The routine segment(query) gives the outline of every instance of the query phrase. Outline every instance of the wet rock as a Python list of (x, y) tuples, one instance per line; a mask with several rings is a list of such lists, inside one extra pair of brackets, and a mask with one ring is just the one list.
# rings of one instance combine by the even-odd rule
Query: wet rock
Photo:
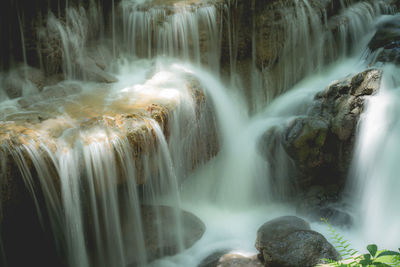
[(400, 14), (390, 16), (386, 16), (377, 26), (377, 31), (368, 45), (372, 52), (378, 53), (377, 54), (371, 63), (380, 62), (391, 62), (395, 63), (400, 64)]
[(55, 85), (63, 81), (64, 79), (64, 75), (62, 74), (52, 74), (54, 75), (50, 75), (46, 77), (45, 86), (50, 86)]
[[(313, 101), (304, 114), (294, 119), (285, 125), (271, 129), (261, 137), (259, 147), (265, 157), (271, 162), (271, 173), (278, 177), (288, 177), (287, 183), (291, 186), (285, 196), (290, 200), (294, 200), (299, 213), (319, 221), (321, 217), (326, 215), (326, 209), (331, 209), (332, 205), (339, 200), (346, 181), (353, 154), (357, 126), (367, 98), (379, 91), (383, 71), (375, 69), (370, 69), (350, 77), (334, 82), (315, 96)], [(352, 219), (343, 213), (344, 220), (340, 219), (339, 224), (350, 224)], [(286, 161), (290, 163), (282, 167), (276, 159), (282, 159), (282, 157), (289, 157)], [(322, 188), (321, 192), (312, 193), (315, 188)], [(332, 211), (327, 215), (337, 213)], [(279, 184), (275, 179), (274, 183)], [(282, 170), (286, 171), (283, 175)]]
[(296, 209), (297, 213), (305, 215), (309, 219), (313, 221), (318, 222), (323, 218), (327, 219), (330, 224), (337, 226), (346, 227), (350, 227), (353, 222), (352, 216), (345, 211), (345, 207), (343, 207), (343, 204), (336, 204), (340, 199), (339, 191), (339, 187), (335, 185), (331, 185), (327, 186), (313, 186), (308, 189), (304, 193), (300, 194)]
[(42, 70), (28, 66), (24, 66), (20, 68), (20, 72), (25, 79), (33, 83), (39, 90), (40, 91), (42, 90), (45, 84), (46, 78), (44, 73)]
[(301, 188), (308, 188), (313, 185), (325, 185), (334, 184), (340, 186), (344, 185), (346, 176), (351, 159), (354, 145), (354, 136), (359, 118), (364, 108), (365, 99), (379, 90), (382, 74), (381, 70), (371, 69), (360, 73), (354, 76), (333, 83), (324, 90), (316, 95), (314, 104), (309, 110), (307, 115), (296, 119), (292, 122), (283, 130), (282, 139), (282, 143), (285, 149), (294, 162), (299, 173), (299, 184)]
[(20, 77), (16, 76), (17, 77), (13, 77), (13, 75), (9, 75), (9, 76), (3, 79), (2, 84), (3, 89), (8, 97), (11, 99), (17, 98), (22, 96), (23, 88), (24, 84)]
[(40, 102), (41, 101), (53, 100), (58, 99), (63, 99), (69, 96), (77, 94), (82, 92), (82, 87), (77, 83), (57, 83), (59, 84), (44, 87), (43, 91), (41, 93), (31, 96), (22, 97), (22, 98), (18, 100), (18, 104), (23, 108), (27, 108)]
[(329, 124), (324, 118), (301, 118), (295, 120), (291, 126), (290, 125), (284, 140), (285, 144), (291, 144), (286, 146), (288, 152), (301, 167), (302, 168), (311, 168), (319, 165), (323, 159), (322, 148), (325, 143), (328, 134)]
[(396, 41), (392, 43), (391, 42), (390, 46), (385, 47), (379, 54), (376, 59), (377, 62), (381, 62), (383, 63), (388, 62), (393, 63), (400, 64), (400, 41)]
[(36, 93), (42, 90), (45, 83), (45, 78), (44, 73), (40, 70), (32, 67), (26, 66), (21, 66), (11, 71), (3, 78), (0, 87), (5, 91), (9, 98), (14, 99), (22, 96), (23, 95), (28, 95)]
[[(255, 69), (261, 71), (259, 75), (268, 86), (268, 95), (279, 94), (293, 86), (297, 82), (312, 71), (311, 65), (316, 65), (321, 63), (314, 62), (310, 52), (315, 50), (327, 55), (326, 61), (334, 60), (331, 54), (340, 49), (337, 43), (339, 33), (344, 26), (348, 25), (348, 18), (341, 12), (342, 8), (352, 5), (356, 1), (316, 0), (310, 0), (305, 3), (301, 1), (281, 0), (237, 0), (235, 5), (229, 5), (231, 14), (229, 24), (237, 32), (233, 38), (228, 36), (229, 32), (226, 28), (222, 31), (223, 35), (221, 45), (222, 49), (221, 60), (222, 70), (229, 73), (230, 64), (235, 64), (235, 71), (240, 74), (245, 88), (251, 88), (251, 78), (255, 73)], [(311, 47), (313, 43), (318, 43), (323, 39), (328, 40), (321, 46)], [(317, 30), (316, 25), (325, 23), (326, 18), (327, 26)], [(312, 40), (315, 34), (325, 36), (317, 38), (318, 42)], [(297, 26), (305, 23), (310, 23), (307, 28)], [(293, 32), (302, 32), (292, 39)], [(288, 72), (288, 66), (297, 66), (292, 70)], [(231, 40), (235, 40), (232, 48)], [(276, 92), (271, 92), (273, 87)], [(255, 62), (251, 62), (253, 57)]]
[(92, 59), (96, 65), (97, 66), (102, 70), (105, 70), (109, 63), (110, 61), (111, 63), (112, 59), (111, 50), (110, 52), (107, 48), (100, 46), (90, 49), (87, 50), (90, 50), (86, 53), (88, 54), (88, 58)]
[(82, 68), (84, 75), (84, 77), (90, 81), (92, 81), (102, 83), (114, 83), (118, 81), (117, 78), (105, 71), (101, 67), (101, 63), (96, 62), (96, 61), (91, 58), (87, 57), (84, 61)]
[(61, 98), (66, 97), (70, 95), (79, 93), (83, 90), (82, 89), (79, 84), (75, 83), (70, 83), (66, 84), (59, 84), (52, 86), (45, 87), (41, 94), (39, 95), (44, 99), (48, 99)]
[(245, 256), (237, 254), (228, 253), (230, 250), (221, 250), (223, 251), (218, 251), (212, 254), (202, 261), (197, 267), (255, 267), (259, 266), (260, 267), (264, 265), (260, 260), (257, 255), (249, 256)]
[(377, 26), (377, 31), (368, 45), (371, 50), (375, 50), (383, 47), (390, 46), (393, 42), (400, 41), (400, 15), (398, 14), (392, 16), (388, 16), (382, 21)]
[(257, 238), (255, 246), (260, 253), (265, 266), (280, 266), (285, 267), (310, 266), (314, 266), (319, 263), (325, 258), (334, 260), (338, 260), (340, 257), (338, 253), (330, 243), (319, 233), (311, 230), (309, 225), (306, 221), (294, 216), (286, 216), (277, 218), (266, 223), (260, 227), (257, 234)]
[[(184, 249), (191, 247), (203, 236), (206, 228), (203, 222), (195, 215), (189, 212), (166, 206), (148, 206), (144, 205), (142, 208), (142, 220), (145, 245), (147, 253), (147, 259), (151, 261), (164, 256), (174, 255), (180, 251), (179, 237), (183, 237), (183, 245), (182, 243)], [(179, 218), (182, 220), (179, 222)]]
[(235, 254), (226, 254), (220, 258), (216, 266), (217, 267), (260, 267), (264, 266), (260, 259), (259, 259), (257, 255), (252, 256), (250, 257), (246, 257), (241, 255)]
[(213, 267), (217, 266), (218, 263), (220, 258), (225, 255), (228, 254), (229, 250), (230, 249), (224, 249), (214, 252), (208, 256), (204, 259), (202, 261), (197, 267)]
[[(343, 207), (335, 207), (333, 206), (329, 207), (330, 206), (322, 208), (318, 210), (319, 216), (319, 218), (323, 218), (328, 220), (327, 221), (332, 225), (334, 225), (342, 227), (351, 227), (353, 224), (354, 220), (353, 218), (348, 212), (344, 211)], [(317, 219), (316, 217), (315, 220)]]

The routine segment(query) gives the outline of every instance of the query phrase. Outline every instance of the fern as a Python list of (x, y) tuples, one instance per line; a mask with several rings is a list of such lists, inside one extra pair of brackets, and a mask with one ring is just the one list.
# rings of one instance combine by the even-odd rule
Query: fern
[(356, 250), (352, 248), (350, 242), (347, 240), (331, 226), (326, 218), (321, 218), (321, 222), (322, 221), (327, 225), (330, 237), (334, 246), (342, 258), (345, 259), (351, 258), (360, 253)]
[[(400, 247), (399, 252), (395, 251), (386, 250), (378, 251), (377, 245), (371, 244), (367, 246), (368, 253), (361, 255), (357, 250), (350, 248), (350, 242), (341, 235), (328, 223), (327, 219), (323, 218), (321, 220), (327, 225), (330, 233), (331, 238), (335, 247), (344, 260), (336, 261), (328, 259), (324, 259), (324, 262), (334, 267), (352, 267), (359, 266), (363, 267), (372, 266), (379, 266), (383, 267), (390, 266), (400, 266)], [(344, 261), (347, 263), (342, 263)]]
[[(398, 256), (395, 256), (391, 259), (393, 259), (393, 262), (395, 266), (400, 266), (400, 255), (396, 255)], [(400, 252), (400, 247), (399, 250)]]

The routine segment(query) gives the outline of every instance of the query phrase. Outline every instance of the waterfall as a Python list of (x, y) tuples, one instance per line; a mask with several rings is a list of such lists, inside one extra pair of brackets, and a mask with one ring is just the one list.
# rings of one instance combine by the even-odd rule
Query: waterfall
[[(32, 122), (32, 125), (19, 126), (24, 120), (24, 111), (9, 111), (8, 116), (19, 115), (3, 129), (10, 134), (21, 129), (22, 133), (19, 140), (10, 140), (5, 133), (2, 137), (1, 149), (2, 160), (0, 173), (7, 177), (15, 164), (27, 188), (32, 195), (38, 212), (50, 217), (50, 224), (56, 238), (55, 242), (61, 253), (65, 253), (69, 266), (126, 266), (130, 264), (145, 265), (154, 253), (146, 249), (140, 202), (149, 205), (167, 204), (173, 206), (173, 223), (168, 228), (158, 224), (158, 243), (162, 248), (158, 257), (171, 253), (163, 243), (164, 232), (175, 232), (174, 240), (167, 241), (177, 243), (177, 253), (185, 248), (182, 234), (179, 183), (194, 167), (210, 157), (207, 147), (214, 134), (213, 119), (201, 111), (211, 109), (203, 104), (197, 87), (187, 82), (186, 78), (189, 74), (177, 64), (160, 61), (148, 64), (147, 69), (127, 79), (133, 68), (143, 67), (139, 61), (133, 67), (119, 63), (119, 82), (100, 91), (91, 84), (80, 83), (81, 89), (70, 95), (56, 95), (47, 99), (45, 95), (36, 99), (36, 107), (38, 116), (57, 116), (53, 119)], [(122, 114), (150, 103), (160, 103), (150, 105), (153, 118), (149, 115), (117, 117), (113, 113)], [(86, 118), (94, 112), (101, 116), (90, 120)], [(171, 114), (163, 114), (169, 109), (159, 107), (169, 104)], [(155, 210), (155, 220), (164, 213)], [(46, 206), (40, 204), (43, 196)], [(58, 87), (56, 92), (60, 93), (63, 87)], [(152, 206), (146, 206), (145, 210), (150, 211)], [(153, 72), (151, 79), (146, 77)], [(168, 124), (161, 121), (168, 119)], [(65, 84), (66, 88), (72, 84)]]
[[(310, 0), (295, 0), (274, 11), (259, 10), (257, 0), (245, 5), (236, 0), (194, 1), (157, 1), (133, 0), (111, 1), (109, 20), (103, 16), (100, 2), (91, 0), (86, 7), (65, 2), (62, 12), (48, 12), (38, 24), (37, 35), (38, 58), (43, 69), (36, 72), (27, 66), (17, 67), (0, 75), (0, 186), (16, 179), (24, 185), (19, 194), (28, 193), (37, 213), (37, 219), (52, 238), (51, 242), (63, 262), (69, 267), (196, 266), (209, 254), (223, 250), (237, 250), (244, 253), (254, 253), (255, 231), (260, 224), (278, 215), (295, 212), (288, 203), (295, 191), (292, 161), (275, 134), (295, 120), (306, 115), (315, 95), (333, 81), (365, 69), (366, 45), (373, 33), (376, 20), (380, 15), (395, 12), (387, 1), (342, 1), (337, 15), (331, 16), (325, 6)], [(385, 86), (381, 93), (372, 99), (360, 129), (353, 169), (356, 202), (360, 209), (362, 230), (380, 227), (392, 230), (395, 244), (398, 233), (394, 225), (380, 222), (396, 207), (382, 208), (388, 200), (395, 205), (399, 200), (392, 190), (396, 188), (395, 166), (397, 122), (389, 114), (397, 113), (397, 67), (386, 69)], [(203, 237), (195, 244), (188, 242), (185, 229), (191, 223), (184, 210), (190, 211), (205, 221), (206, 229)], [(26, 47), (23, 33), (26, 22), (19, 16), (22, 48)], [(0, 205), (0, 221), (10, 213), (10, 208)], [(7, 250), (0, 239), (0, 255), (7, 261)], [(377, 213), (376, 219), (371, 219), (363, 211), (373, 208)], [(379, 195), (379, 201), (370, 199), (370, 195)], [(381, 132), (371, 131), (379, 123)], [(3, 187), (11, 195), (14, 188)], [(265, 11), (269, 16), (260, 17)]]
[(395, 66), (386, 66), (384, 70), (384, 75), (380, 92), (370, 100), (360, 125), (351, 174), (351, 178), (349, 187), (350, 199), (357, 219), (358, 233), (363, 243), (376, 243), (381, 246), (393, 249), (398, 249), (400, 233), (398, 227), (400, 216), (397, 206), (400, 200), (398, 192), (400, 185), (398, 178), (398, 165), (397, 161), (399, 145), (398, 138), (399, 130), (399, 123), (397, 118), (399, 98), (398, 90), (399, 86), (399, 69)]
[(326, 10), (316, 9), (311, 5), (310, 1), (294, 1), (294, 8), (285, 8), (281, 10), (282, 23), (284, 25), (282, 34), (285, 36), (282, 52), (276, 55), (280, 62), (275, 66), (264, 65), (262, 70), (266, 77), (267, 88), (271, 86), (275, 90), (264, 93), (267, 101), (271, 100), (276, 96), (289, 89), (302, 78), (324, 68), (323, 67), (337, 59), (346, 57), (363, 48), (364, 42), (360, 41), (366, 38), (365, 36), (373, 30), (376, 18), (383, 14), (392, 13), (393, 11), (390, 5), (385, 1), (362, 2), (348, 5), (343, 3), (339, 14), (331, 18), (327, 18)]
[[(219, 31), (217, 23), (217, 9), (214, 5), (194, 6), (183, 4), (157, 6), (153, 8), (150, 4), (143, 3), (139, 1), (129, 0), (125, 0), (121, 2), (123, 32), (122, 39), (129, 53), (134, 55), (143, 57), (170, 56), (177, 57), (188, 60), (192, 60), (200, 64), (202, 59), (201, 56), (207, 56), (207, 50), (210, 54), (205, 60), (211, 66), (218, 66), (219, 50)], [(200, 41), (200, 38), (206, 38), (208, 42)]]

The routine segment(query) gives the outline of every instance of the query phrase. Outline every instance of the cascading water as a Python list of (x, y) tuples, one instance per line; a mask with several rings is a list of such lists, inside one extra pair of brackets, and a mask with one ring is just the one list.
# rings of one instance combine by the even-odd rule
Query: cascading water
[[(0, 172), (5, 178), (16, 166), (27, 189), (33, 196), (39, 215), (48, 215), (58, 251), (66, 260), (68, 266), (196, 266), (206, 257), (216, 251), (236, 251), (242, 253), (255, 253), (254, 244), (257, 226), (278, 215), (296, 213), (291, 206), (283, 205), (292, 193), (290, 160), (283, 148), (279, 148), (273, 160), (260, 154), (260, 139), (264, 134), (274, 130), (307, 113), (307, 104), (311, 103), (314, 95), (332, 81), (357, 72), (366, 67), (360, 55), (373, 28), (375, 19), (383, 13), (393, 12), (385, 0), (344, 5), (336, 19), (329, 19), (323, 8), (314, 6), (312, 1), (298, 0), (281, 10), (282, 36), (274, 36), (283, 47), (274, 47), (270, 62), (259, 62), (257, 51), (258, 36), (255, 17), (251, 29), (249, 76), (240, 67), (240, 26), (232, 10), (240, 8), (238, 1), (211, 1), (188, 4), (183, 1), (169, 1), (161, 4), (157, 1), (124, 0), (118, 5), (112, 1), (111, 34), (107, 35), (99, 7), (91, 0), (88, 14), (83, 7), (66, 7), (64, 20), (50, 14), (44, 27), (39, 30), (39, 57), (47, 74), (62, 73), (66, 81), (40, 88), (27, 77), (21, 80), (17, 70), (4, 75), (1, 82), (3, 88), (18, 81), (22, 91), (13, 98), (6, 89), (0, 90), (1, 130), (0, 154), (1, 158)], [(200, 241), (186, 251), (185, 218), (181, 208), (191, 211), (204, 221), (207, 229)], [(390, 160), (379, 160), (380, 174), (392, 168)], [(368, 138), (369, 128), (361, 131), (360, 150)], [(360, 157), (360, 166), (371, 166), (372, 157)], [(169, 220), (164, 219), (165, 207), (160, 205), (172, 206)], [(376, 135), (378, 149), (383, 139)], [(391, 185), (394, 175), (385, 175)], [(155, 221), (155, 227), (148, 229), (149, 221)], [(290, 90), (292, 86), (307, 75), (309, 76)], [(252, 2), (251, 12), (255, 12), (256, 3)], [(376, 99), (381, 99), (387, 92), (383, 91)], [(221, 62), (221, 56), (228, 58), (227, 62)]]
[[(10, 171), (8, 153), (12, 156), (28, 189), (35, 197), (38, 186), (43, 192), (47, 208), (37, 206), (39, 212), (49, 214), (60, 251), (65, 252), (69, 266), (125, 266), (132, 264), (144, 265), (153, 252), (146, 251), (142, 226), (142, 218), (139, 197), (146, 205), (158, 205), (161, 197), (167, 197), (166, 202), (174, 207), (172, 220), (174, 227), (156, 227), (159, 234), (157, 243), (162, 244), (165, 231), (176, 233), (173, 240), (167, 241), (177, 243), (177, 251), (181, 251), (184, 247), (180, 230), (180, 202), (177, 173), (182, 176), (208, 157), (207, 151), (194, 143), (202, 142), (204, 147), (210, 141), (202, 139), (213, 134), (212, 120), (202, 114), (192, 99), (197, 90), (194, 86), (189, 92), (185, 72), (167, 62), (153, 63), (149, 61), (139, 61), (128, 65), (119, 63), (118, 77), (120, 82), (102, 89), (92, 84), (80, 83), (70, 96), (65, 96), (62, 91), (72, 84), (65, 84), (56, 88), (47, 88), (31, 103), (27, 103), (29, 109), (35, 116), (52, 117), (43, 123), (39, 120), (23, 127), (23, 131), (32, 133), (32, 140), (23, 133), (20, 141), (11, 141), (4, 135), (1, 173), (6, 174)], [(9, 123), (8, 131), (16, 130), (23, 121), (24, 112), (16, 106), (2, 114), (6, 120), (12, 117), (14, 121)], [(167, 127), (144, 112), (148, 112), (161, 120), (169, 119), (168, 137), (170, 144), (166, 141), (167, 132), (160, 127)], [(143, 114), (116, 116), (141, 109)], [(209, 124), (209, 129), (199, 131), (201, 123)], [(140, 197), (136, 188), (138, 184), (143, 184)], [(138, 70), (135, 75), (123, 78), (133, 70)], [(161, 105), (169, 105), (172, 113), (167, 116), (168, 109)], [(179, 147), (169, 148), (178, 141), (182, 142)], [(158, 257), (171, 252), (157, 251)], [(100, 117), (90, 119), (93, 113)], [(148, 67), (143, 71), (143, 62)], [(143, 110), (147, 105), (150, 110)], [(145, 210), (153, 209), (149, 206)]]
[(399, 144), (398, 142), (399, 124), (397, 119), (399, 98), (398, 92), (399, 84), (399, 69), (395, 66), (385, 66), (384, 75), (380, 92), (369, 101), (367, 110), (361, 122), (352, 170), (350, 174), (352, 179), (348, 190), (352, 195), (351, 202), (357, 219), (359, 243), (366, 244), (375, 243), (382, 247), (394, 250), (398, 249), (400, 234), (398, 227), (400, 220), (400, 214), (398, 210), (399, 196), (398, 191), (400, 187), (398, 176), (398, 165), (397, 160)]

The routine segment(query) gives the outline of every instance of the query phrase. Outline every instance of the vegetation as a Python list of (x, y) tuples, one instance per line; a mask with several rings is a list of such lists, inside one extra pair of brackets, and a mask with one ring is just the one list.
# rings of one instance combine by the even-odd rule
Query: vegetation
[(319, 265), (321, 266), (344, 267), (354, 267), (359, 266), (363, 267), (374, 266), (400, 266), (400, 247), (399, 252), (388, 250), (378, 250), (377, 245), (373, 244), (368, 245), (367, 248), (368, 253), (362, 254), (356, 250), (352, 248), (350, 242), (347, 240), (331, 226), (325, 218), (320, 219), (328, 226), (330, 234), (333, 244), (341, 256), (343, 260), (337, 261), (328, 259), (324, 259), (327, 265)]

